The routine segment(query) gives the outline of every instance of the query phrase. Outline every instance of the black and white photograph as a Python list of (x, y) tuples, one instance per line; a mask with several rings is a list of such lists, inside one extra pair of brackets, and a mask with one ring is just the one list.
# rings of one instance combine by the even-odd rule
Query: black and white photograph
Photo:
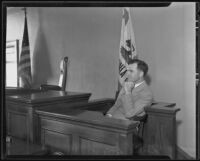
[(200, 2), (182, 2), (112, 1), (1, 1), (2, 14), (1, 19), (2, 24), (1, 51), (1, 147), (1, 159), (57, 159), (97, 159), (124, 160), (128, 159), (163, 160), (200, 160), (200, 113), (199, 100), (200, 42)]

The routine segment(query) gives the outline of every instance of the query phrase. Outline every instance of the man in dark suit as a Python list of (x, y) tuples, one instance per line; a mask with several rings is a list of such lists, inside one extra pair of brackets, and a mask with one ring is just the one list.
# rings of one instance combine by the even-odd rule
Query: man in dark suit
[(129, 62), (129, 64), (127, 68), (127, 81), (125, 81), (114, 105), (112, 106), (106, 114), (106, 116), (120, 119), (124, 119), (126, 120), (131, 118), (134, 116), (141, 116), (145, 114), (144, 107), (150, 105), (152, 105), (151, 104), (153, 100), (153, 95), (150, 89), (146, 83), (144, 79), (148, 71), (148, 65), (143, 61), (138, 59), (134, 59)]

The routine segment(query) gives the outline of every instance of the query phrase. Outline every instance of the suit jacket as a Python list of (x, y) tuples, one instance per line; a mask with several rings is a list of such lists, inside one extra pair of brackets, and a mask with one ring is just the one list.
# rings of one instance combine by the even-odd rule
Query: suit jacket
[(153, 100), (153, 96), (152, 92), (146, 83), (147, 82), (144, 82), (138, 86), (134, 88), (130, 94), (125, 94), (124, 88), (122, 88), (119, 94), (115, 103), (109, 110), (107, 113), (112, 115), (112, 117), (116, 118), (123, 119), (127, 120), (136, 115), (139, 116), (145, 114), (144, 107), (147, 106), (151, 105)]

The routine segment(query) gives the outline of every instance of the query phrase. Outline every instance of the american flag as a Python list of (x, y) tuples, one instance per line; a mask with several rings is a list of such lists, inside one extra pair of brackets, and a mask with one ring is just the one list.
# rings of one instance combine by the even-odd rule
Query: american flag
[(19, 77), (21, 78), (21, 87), (26, 88), (31, 88), (32, 81), (31, 70), (31, 61), (30, 57), (29, 40), (27, 24), (27, 22), (26, 13), (25, 15), (24, 32), (23, 34), (22, 47), (19, 63), (18, 70)]
[(130, 14), (130, 10), (128, 7), (124, 7), (123, 10), (122, 22), (121, 29), (121, 35), (119, 51), (119, 81), (118, 88), (122, 88), (121, 87), (124, 82), (126, 78), (127, 65), (128, 65), (130, 60), (133, 59), (137, 58), (137, 55), (135, 42), (135, 38), (133, 30), (131, 18)]

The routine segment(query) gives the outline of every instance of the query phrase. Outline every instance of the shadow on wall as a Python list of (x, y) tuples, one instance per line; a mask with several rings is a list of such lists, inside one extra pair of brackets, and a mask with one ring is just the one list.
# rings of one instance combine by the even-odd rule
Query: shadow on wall
[[(176, 120), (176, 133), (175, 131), (176, 135), (175, 138), (176, 136), (176, 143), (175, 143), (177, 147), (179, 147), (178, 142), (178, 138), (177, 137), (181, 134), (177, 133), (179, 132), (178, 128), (180, 127), (183, 122), (182, 120)], [(177, 150), (178, 150), (178, 149), (177, 148)], [(178, 157), (178, 156), (177, 155), (177, 157)]]
[(42, 26), (41, 28), (42, 20), (41, 15), (41, 11), (40, 8), (38, 12), (39, 16), (39, 25), (35, 42), (35, 45), (33, 55), (33, 66), (34, 70), (33, 75), (33, 86), (36, 87), (40, 87), (41, 84), (46, 84), (48, 79), (48, 78), (52, 76), (52, 70), (50, 62), (48, 48), (46, 42), (45, 36), (43, 30)]

